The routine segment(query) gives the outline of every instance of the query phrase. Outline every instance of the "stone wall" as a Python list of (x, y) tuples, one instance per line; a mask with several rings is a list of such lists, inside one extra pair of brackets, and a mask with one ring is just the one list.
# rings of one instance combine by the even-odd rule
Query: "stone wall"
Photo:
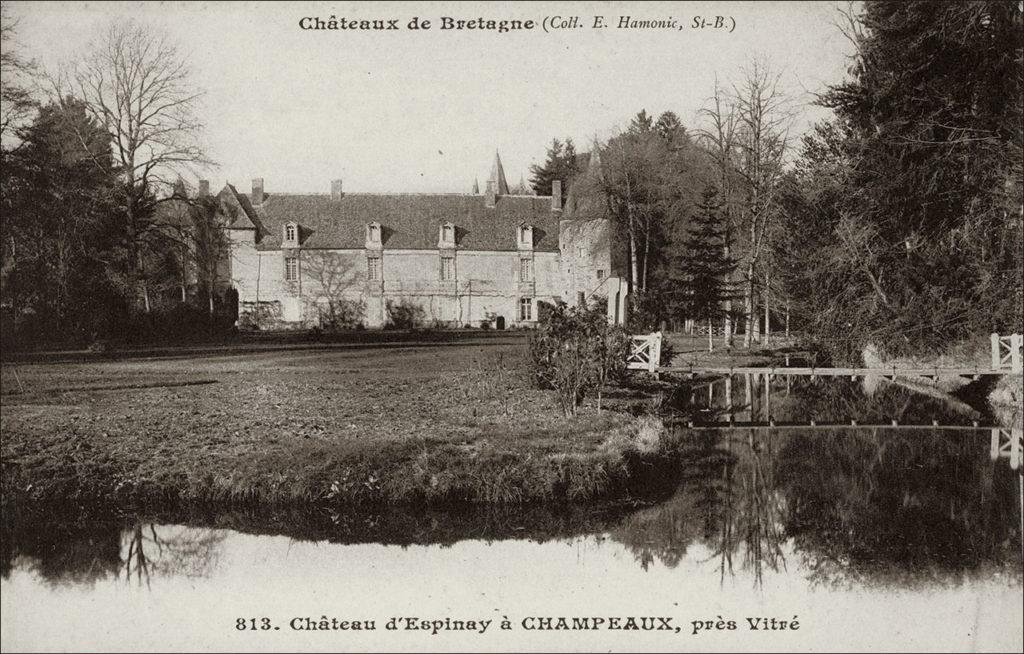
[[(444, 251), (455, 259), (454, 280), (441, 280), (441, 250), (381, 250), (381, 281), (367, 281), (368, 249), (322, 250), (305, 249), (260, 251), (254, 246), (254, 230), (231, 230), (231, 279), (238, 292), (242, 314), (261, 303), (280, 305), (281, 326), (312, 326), (321, 315), (316, 306), (333, 300), (362, 301), (365, 305), (365, 326), (375, 328), (384, 326), (388, 320), (388, 301), (420, 307), (424, 325), (465, 326), (495, 325), (500, 317), (506, 326), (530, 326), (537, 320), (537, 301), (554, 302), (561, 298), (564, 281), (560, 254), (555, 252), (513, 251)], [(298, 261), (298, 280), (286, 281), (285, 257), (295, 257)], [(523, 258), (531, 260), (533, 281), (520, 281), (520, 275)], [(520, 320), (522, 298), (530, 298), (530, 320)]]
[(610, 225), (608, 220), (564, 220), (560, 222), (559, 238), (560, 250), (560, 272), (562, 280), (562, 289), (561, 294), (568, 303), (575, 305), (579, 303), (580, 293), (588, 302), (595, 297), (607, 297), (607, 281), (613, 273), (611, 269)]

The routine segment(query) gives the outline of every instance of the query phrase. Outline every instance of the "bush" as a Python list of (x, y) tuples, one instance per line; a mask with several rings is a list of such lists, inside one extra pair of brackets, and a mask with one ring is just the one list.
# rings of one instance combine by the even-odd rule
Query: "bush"
[(585, 307), (570, 307), (562, 302), (550, 309), (538, 323), (538, 329), (528, 338), (535, 382), (539, 387), (557, 390), (564, 414), (573, 416), (584, 397), (592, 393), (596, 395), (600, 411), (602, 392), (606, 385), (623, 374), (629, 346), (629, 337), (621, 327), (608, 324), (604, 308), (598, 303)]
[(316, 304), (319, 320), (317, 327), (327, 333), (358, 329), (362, 326), (365, 319), (366, 305), (362, 299), (355, 300), (331, 299)]
[(426, 313), (423, 307), (407, 299), (396, 300), (398, 301), (387, 300), (386, 307), (389, 316), (386, 327), (393, 329), (415, 329), (423, 325), (426, 317)]
[(282, 324), (283, 314), (280, 301), (264, 301), (260, 302), (241, 302), (238, 320), (238, 326), (240, 330), (254, 330), (279, 328)]

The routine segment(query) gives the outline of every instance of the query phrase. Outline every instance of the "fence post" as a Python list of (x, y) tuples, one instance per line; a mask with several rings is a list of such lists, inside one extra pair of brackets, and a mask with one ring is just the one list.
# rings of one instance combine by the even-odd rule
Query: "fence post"
[(1000, 367), (1000, 344), (999, 335), (996, 333), (991, 333), (991, 364), (993, 370), (998, 370)]
[(649, 349), (648, 363), (650, 372), (655, 372), (660, 363), (660, 354), (662, 333), (659, 331), (651, 334), (651, 339)]
[(1011, 369), (1014, 374), (1022, 374), (1024, 371), (1024, 363), (1022, 363), (1022, 350), (1024, 335), (1015, 332), (1011, 337)]

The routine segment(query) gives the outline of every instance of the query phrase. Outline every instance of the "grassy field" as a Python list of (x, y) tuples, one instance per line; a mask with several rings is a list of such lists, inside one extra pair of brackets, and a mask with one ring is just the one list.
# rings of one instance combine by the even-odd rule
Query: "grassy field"
[[(575, 421), (563, 418), (553, 393), (532, 388), (527, 370), (525, 337), (506, 337), (414, 344), (396, 343), (357, 347), (315, 346), (278, 351), (59, 362), (6, 362), (0, 369), (2, 466), (4, 501), (113, 501), (136, 504), (427, 501), (513, 502), (586, 500), (628, 494), (631, 464), (636, 454), (637, 422), (626, 412), (585, 407)], [(619, 391), (618, 407), (633, 401), (629, 392)]]

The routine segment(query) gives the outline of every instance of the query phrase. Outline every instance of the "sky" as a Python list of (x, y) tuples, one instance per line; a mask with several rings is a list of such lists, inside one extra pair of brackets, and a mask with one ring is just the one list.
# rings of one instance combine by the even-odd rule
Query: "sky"
[[(331, 179), (343, 179), (346, 192), (469, 192), (474, 180), (486, 181), (496, 151), (500, 153), (510, 185), (529, 177), (529, 164), (541, 162), (552, 138), (572, 138), (581, 151), (621, 130), (641, 108), (654, 115), (672, 109), (691, 131), (700, 127), (700, 111), (718, 80), (725, 85), (737, 83), (754, 57), (767, 57), (799, 111), (795, 133), (829, 114), (809, 104), (815, 93), (845, 78), (851, 47), (836, 28), (837, 2), (517, 3), (416, 3), (135, 2), (9, 3), (9, 14), (18, 20), (15, 47), (49, 71), (80, 56), (110, 22), (130, 17), (170, 34), (191, 66), (196, 85), (205, 91), (198, 114), (205, 126), (202, 139), (217, 168), (194, 171), (217, 189), (227, 180), (246, 191), (253, 177), (263, 177), (267, 192), (329, 192)], [(303, 17), (400, 20), (398, 31), (302, 30)], [(441, 17), (534, 20), (538, 28), (515, 32), (438, 29)], [(638, 20), (676, 20), (682, 29), (618, 29), (622, 16)], [(734, 29), (690, 29), (693, 18), (723, 16)], [(552, 16), (579, 17), (580, 27), (546, 31), (539, 25)], [(430, 31), (404, 29), (412, 17), (433, 21)], [(598, 15), (608, 27), (591, 27)]]

